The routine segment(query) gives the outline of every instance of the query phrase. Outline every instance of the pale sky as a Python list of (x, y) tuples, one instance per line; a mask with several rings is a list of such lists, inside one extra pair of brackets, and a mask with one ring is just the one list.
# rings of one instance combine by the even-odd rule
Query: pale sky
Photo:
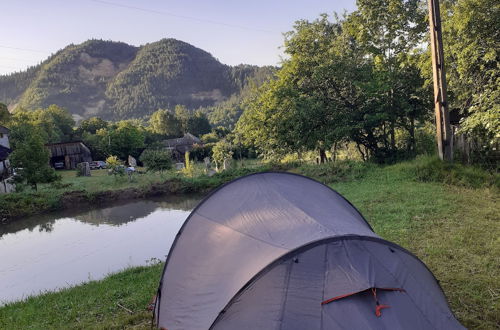
[(279, 49), (283, 42), (282, 33), (291, 30), (294, 22), (299, 19), (315, 19), (322, 13), (329, 13), (355, 10), (355, 0), (231, 0), (184, 0), (180, 1), (162, 0), (0, 0), (0, 75), (22, 70), (45, 59), (51, 54), (71, 43), (80, 43), (91, 38), (126, 42), (136, 46), (166, 38), (175, 38), (192, 44), (209, 52), (223, 63), (233, 65), (243, 63), (259, 65), (277, 65), (283, 52)]

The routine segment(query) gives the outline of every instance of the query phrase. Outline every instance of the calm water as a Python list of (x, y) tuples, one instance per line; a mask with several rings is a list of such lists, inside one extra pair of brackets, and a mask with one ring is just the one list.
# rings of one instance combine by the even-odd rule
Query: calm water
[(130, 266), (145, 265), (156, 258), (164, 261), (175, 236), (186, 218), (201, 198), (196, 196), (191, 198), (169, 197), (144, 201), (135, 201), (110, 207), (52, 214), (24, 219), (8, 224), (0, 225), (0, 304), (16, 300), (45, 291), (51, 291), (90, 280), (100, 279), (112, 272), (118, 271)]

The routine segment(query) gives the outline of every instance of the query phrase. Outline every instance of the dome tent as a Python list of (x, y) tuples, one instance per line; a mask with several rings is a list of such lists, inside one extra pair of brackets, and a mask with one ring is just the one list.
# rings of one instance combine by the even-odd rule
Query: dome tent
[(308, 329), (363, 328), (392, 329), (403, 325), (409, 329), (428, 324), (436, 328), (461, 328), (448, 308), (445, 298), (434, 277), (418, 259), (403, 249), (378, 237), (358, 211), (340, 195), (325, 185), (303, 176), (287, 173), (258, 173), (239, 178), (217, 189), (195, 208), (179, 232), (170, 250), (160, 283), (155, 308), (155, 319), (158, 326), (167, 329)]

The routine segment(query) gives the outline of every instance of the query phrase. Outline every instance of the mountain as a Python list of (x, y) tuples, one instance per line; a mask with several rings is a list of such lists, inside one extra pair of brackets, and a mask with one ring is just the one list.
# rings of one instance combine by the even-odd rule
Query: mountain
[(29, 110), (46, 107), (53, 103), (66, 108), (78, 119), (94, 116), (112, 120), (144, 117), (161, 108), (172, 108), (179, 103), (190, 109), (204, 108), (209, 109), (239, 95), (252, 77), (266, 75), (271, 69), (247, 65), (243, 65), (232, 67), (221, 63), (207, 52), (182, 41), (171, 39), (163, 39), (156, 42), (137, 47), (120, 42), (97, 40), (89, 40), (79, 45), (70, 45), (51, 56), (42, 63), (23, 72), (0, 76), (0, 102), (6, 103), (11, 110), (18, 108)]

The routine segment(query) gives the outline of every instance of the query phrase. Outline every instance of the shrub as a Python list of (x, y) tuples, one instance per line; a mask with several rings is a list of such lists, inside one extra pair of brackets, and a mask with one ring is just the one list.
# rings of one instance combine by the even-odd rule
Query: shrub
[(115, 178), (118, 176), (124, 176), (125, 174), (125, 168), (122, 164), (122, 163), (118, 158), (117, 156), (109, 156), (106, 160), (107, 165), (109, 169), (107, 173), (112, 174), (116, 177)]
[(418, 181), (429, 182), (438, 182), (471, 188), (492, 187), (500, 188), (500, 175), (486, 171), (478, 167), (472, 166), (468, 166), (457, 163), (451, 163), (442, 161), (435, 157), (418, 157), (412, 164), (409, 169), (414, 172), (415, 177)]
[(182, 171), (184, 174), (185, 175), (189, 177), (193, 177), (194, 175), (194, 167), (190, 159), (190, 154), (191, 153), (187, 152), (185, 154), (185, 166)]
[(163, 172), (164, 170), (168, 170), (172, 168), (172, 156), (170, 151), (158, 149), (147, 149), (142, 153), (140, 157), (140, 161), (146, 166), (148, 171), (152, 171), (156, 172), (157, 171)]
[(296, 171), (304, 175), (315, 179), (325, 183), (332, 183), (342, 181), (347, 181), (362, 178), (368, 170), (377, 165), (367, 162), (345, 160), (331, 163), (319, 164), (308, 164), (299, 166)]

